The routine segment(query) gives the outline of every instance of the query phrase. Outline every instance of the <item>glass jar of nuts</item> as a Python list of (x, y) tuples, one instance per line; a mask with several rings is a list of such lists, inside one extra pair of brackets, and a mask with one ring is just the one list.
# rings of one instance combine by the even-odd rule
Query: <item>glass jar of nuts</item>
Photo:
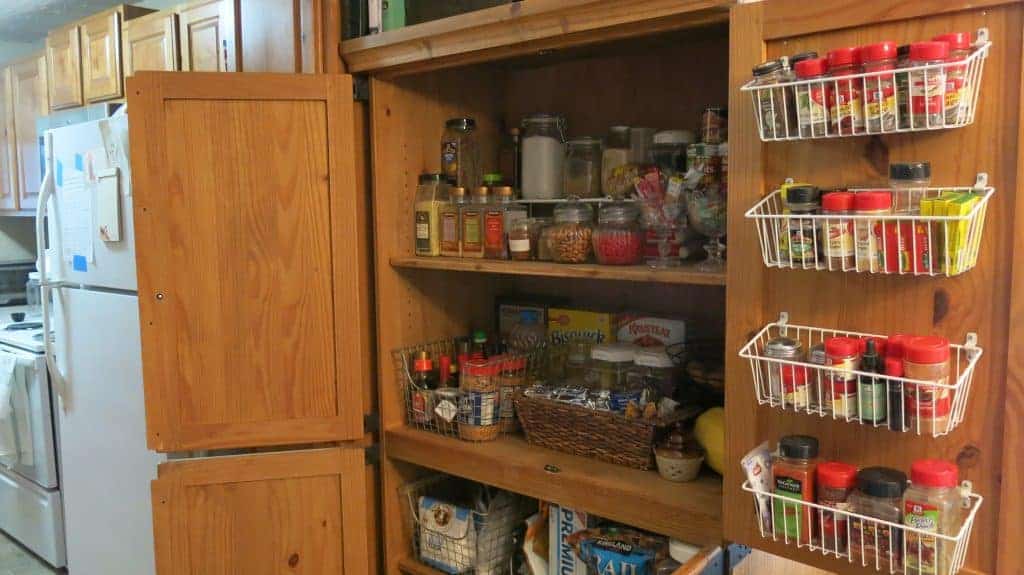
[(586, 263), (590, 259), (592, 252), (593, 210), (590, 206), (575, 199), (571, 199), (558, 205), (554, 210), (554, 223), (547, 235), (549, 248), (553, 261), (561, 263)]

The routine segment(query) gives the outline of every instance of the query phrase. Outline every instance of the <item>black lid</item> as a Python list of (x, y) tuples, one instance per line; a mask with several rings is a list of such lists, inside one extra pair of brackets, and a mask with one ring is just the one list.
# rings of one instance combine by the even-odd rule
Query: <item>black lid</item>
[(782, 68), (782, 64), (777, 60), (772, 60), (761, 63), (753, 68), (753, 76), (759, 76), (766, 75), (777, 71)]
[(420, 175), (418, 181), (420, 184), (437, 183), (441, 181), (445, 177), (439, 173), (424, 173)]
[(910, 45), (908, 44), (898, 46), (897, 51), (897, 58), (909, 57)]
[(815, 51), (809, 51), (807, 52), (803, 52), (789, 57), (789, 62), (790, 66), (795, 66), (795, 64), (801, 61), (807, 60), (814, 59), (818, 58), (818, 53)]
[(462, 130), (466, 130), (475, 128), (475, 120), (471, 118), (453, 118), (446, 121), (446, 128), (453, 128)]
[(901, 497), (906, 487), (907, 477), (903, 472), (895, 469), (883, 467), (870, 467), (860, 471), (857, 476), (857, 489), (870, 496), (884, 498), (894, 498)]
[(812, 459), (817, 457), (818, 453), (818, 441), (815, 437), (803, 435), (792, 435), (782, 437), (779, 442), (781, 454), (785, 457), (797, 459)]
[(890, 164), (890, 179), (899, 180), (915, 180), (930, 179), (931, 175), (930, 162), (915, 162)]
[(820, 202), (820, 189), (814, 186), (792, 186), (787, 189), (786, 194), (786, 202), (797, 204), (811, 204)]

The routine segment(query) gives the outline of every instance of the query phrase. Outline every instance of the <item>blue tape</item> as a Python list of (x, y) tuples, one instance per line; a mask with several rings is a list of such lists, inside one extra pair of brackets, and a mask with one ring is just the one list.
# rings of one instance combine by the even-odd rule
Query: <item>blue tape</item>
[(76, 171), (84, 171), (84, 160), (82, 154), (76, 153), (74, 157), (74, 166)]
[(56, 186), (63, 186), (63, 164), (59, 159), (56, 163), (55, 172), (55, 180)]
[(88, 267), (87, 262), (85, 256), (79, 255), (73, 255), (72, 260), (72, 267), (74, 271), (84, 272), (88, 271)]

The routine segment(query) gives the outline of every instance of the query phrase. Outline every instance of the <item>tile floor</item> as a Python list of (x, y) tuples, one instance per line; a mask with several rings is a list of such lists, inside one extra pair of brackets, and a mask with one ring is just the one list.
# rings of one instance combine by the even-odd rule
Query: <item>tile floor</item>
[(0, 531), (0, 575), (53, 575), (57, 572), (12, 540), (4, 533)]

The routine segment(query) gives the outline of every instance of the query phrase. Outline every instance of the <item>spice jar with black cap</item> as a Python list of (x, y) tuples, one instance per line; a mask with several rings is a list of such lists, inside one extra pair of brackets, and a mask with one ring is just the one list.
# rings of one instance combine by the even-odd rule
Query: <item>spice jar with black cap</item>
[(796, 540), (803, 544), (810, 544), (816, 537), (816, 513), (812, 507), (806, 505), (784, 503), (785, 498), (813, 503), (815, 499), (816, 458), (818, 457), (818, 441), (815, 437), (803, 435), (790, 435), (781, 438), (779, 444), (779, 454), (772, 463), (772, 492), (782, 498), (776, 498), (774, 508), (774, 526), (777, 531), (785, 534), (791, 541)]
[(804, 266), (817, 264), (817, 260), (815, 220), (811, 218), (801, 217), (817, 214), (820, 209), (820, 191), (816, 186), (802, 185), (789, 187), (786, 194), (786, 206), (790, 216), (788, 220), (789, 254), (791, 264)]
[[(857, 489), (848, 499), (853, 513), (895, 524), (902, 524), (902, 497), (907, 485), (907, 476), (899, 470), (883, 467), (870, 467), (860, 471), (857, 476)], [(902, 531), (880, 522), (850, 517), (850, 555), (853, 560), (873, 564), (892, 565), (900, 565), (902, 548)]]

